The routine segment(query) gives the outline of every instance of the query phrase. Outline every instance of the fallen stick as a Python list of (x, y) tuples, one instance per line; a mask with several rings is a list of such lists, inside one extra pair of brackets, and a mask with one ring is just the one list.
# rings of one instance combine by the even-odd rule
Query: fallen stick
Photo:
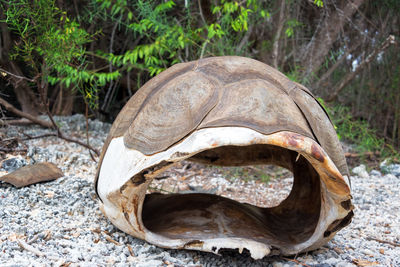
[(371, 240), (376, 241), (380, 243), (388, 244), (394, 246), (400, 247), (400, 243), (397, 243), (389, 241), (376, 238), (372, 237), (366, 237), (367, 240)]
[(7, 153), (14, 152), (26, 152), (29, 151), (25, 148), (14, 148), (16, 149), (10, 148), (6, 148), (0, 147), (0, 151)]
[(380, 152), (378, 151), (374, 152), (370, 152), (360, 153), (354, 153), (346, 152), (345, 155), (346, 158), (356, 158), (366, 156), (370, 157), (375, 156), (379, 156), (380, 154)]
[(54, 261), (58, 261), (65, 262), (63, 259), (56, 257), (48, 255), (47, 255), (36, 248), (28, 244), (24, 241), (19, 239), (17, 239), (17, 242), (20, 247), (40, 257), (45, 257), (49, 259)]
[(10, 120), (6, 119), (8, 120), (0, 120), (0, 124), (3, 125), (19, 125), (23, 126), (35, 124), (35, 123), (29, 120), (25, 119), (16, 119)]
[[(93, 151), (98, 157), (101, 153), (96, 149), (89, 145), (79, 140), (71, 138), (65, 135), (60, 129), (54, 120), (54, 119), (49, 110), (48, 111), (48, 106), (46, 106), (47, 110), (47, 114), (51, 122), (46, 121), (39, 119), (36, 117), (22, 111), (16, 108), (11, 104), (2, 98), (0, 96), (0, 105), (2, 105), (9, 111), (10, 111), (19, 116), (27, 119), (46, 128), (55, 129), (57, 132), (56, 136), (68, 142), (70, 142), (78, 144), (86, 148), (90, 151)], [(94, 157), (92, 155), (92, 159), (95, 161)]]
[(39, 119), (38, 118), (20, 110), (16, 108), (11, 104), (4, 99), (0, 97), (0, 104), (3, 105), (6, 109), (15, 114), (19, 116), (27, 119), (46, 128), (54, 128), (52, 123)]
[(110, 242), (118, 246), (121, 246), (121, 244), (113, 239), (108, 235), (104, 233), (105, 239)]
[(42, 257), (46, 256), (45, 254), (36, 248), (26, 243), (25, 241), (17, 239), (18, 245), (22, 248), (30, 252), (31, 252), (40, 257)]
[(39, 233), (37, 234), (31, 239), (27, 241), (27, 245), (28, 243), (29, 245), (36, 241), (39, 237), (39, 235), (42, 233)]
[(132, 245), (127, 244), (127, 246), (131, 256), (134, 257), (135, 257), (135, 254), (132, 247), (130, 246)]

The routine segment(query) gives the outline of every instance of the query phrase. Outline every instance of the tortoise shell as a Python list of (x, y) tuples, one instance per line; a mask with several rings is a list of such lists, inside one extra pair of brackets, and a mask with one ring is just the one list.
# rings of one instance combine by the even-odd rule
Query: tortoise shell
[(123, 136), (125, 145), (130, 148), (138, 150), (147, 155), (157, 153), (166, 149), (197, 129), (209, 127), (238, 126), (251, 128), (261, 133), (266, 134), (288, 130), (312, 138), (320, 144), (330, 157), (343, 175), (348, 175), (348, 170), (345, 158), (334, 128), (326, 112), (307, 88), (290, 80), (279, 71), (263, 63), (253, 59), (235, 56), (207, 58), (187, 63), (176, 64), (149, 81), (135, 93), (120, 112), (113, 124), (102, 151), (106, 151), (109, 141), (116, 137)]
[[(289, 79), (280, 72), (265, 64), (252, 59), (234, 56), (208, 58), (175, 65), (150, 80), (128, 101), (115, 120), (104, 145), (95, 182), (96, 191), (100, 197), (103, 213), (123, 231), (162, 247), (195, 249), (218, 253), (213, 247), (242, 248), (245, 243), (255, 259), (270, 254), (271, 247), (278, 247), (282, 254), (291, 254), (313, 249), (324, 243), (349, 222), (352, 216), (349, 183), (343, 176), (348, 175), (348, 169), (342, 149), (333, 126), (326, 112), (307, 88)], [(247, 206), (215, 196), (153, 196), (146, 196), (146, 189), (153, 178), (169, 164), (184, 159), (226, 166), (270, 163), (286, 167), (293, 172), (295, 181), (291, 194), (281, 205), (269, 210)], [(255, 235), (245, 238), (239, 233), (241, 228), (252, 223), (245, 220), (239, 221), (235, 218), (235, 225), (244, 225), (231, 230), (238, 234), (227, 237), (216, 230), (215, 234), (224, 236), (223, 241), (199, 233), (197, 237), (181, 234), (175, 236), (168, 232), (172, 227), (168, 222), (173, 220), (180, 212), (163, 208), (167, 204), (176, 208), (189, 209), (197, 204), (203, 207), (218, 203), (227, 209), (235, 205), (234, 211), (257, 217), (255, 225), (249, 232), (255, 231)], [(283, 239), (274, 238), (277, 234), (294, 232)], [(259, 229), (263, 224), (268, 230)], [(261, 240), (254, 236), (265, 236)], [(269, 221), (268, 217), (278, 218)], [(295, 220), (304, 220), (300, 224)], [(284, 227), (282, 221), (288, 221)], [(162, 219), (151, 214), (158, 214)], [(176, 224), (185, 223), (178, 220)], [(164, 227), (159, 225), (162, 220)]]

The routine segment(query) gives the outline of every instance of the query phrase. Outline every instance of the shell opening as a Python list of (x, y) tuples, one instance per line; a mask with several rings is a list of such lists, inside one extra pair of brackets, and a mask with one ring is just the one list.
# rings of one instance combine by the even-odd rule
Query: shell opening
[[(103, 212), (118, 228), (130, 234), (162, 247), (192, 249), (218, 253), (219, 249), (248, 250), (254, 259), (261, 258), (275, 250), (286, 255), (314, 249), (327, 242), (334, 234), (348, 223), (352, 216), (352, 205), (346, 205), (350, 198), (348, 185), (324, 150), (313, 139), (291, 132), (279, 132), (267, 135), (242, 127), (222, 127), (202, 129), (194, 132), (183, 141), (162, 152), (147, 156), (140, 152), (124, 147), (123, 137), (112, 140), (103, 161), (99, 176), (98, 189)], [(202, 163), (225, 166), (237, 166), (263, 164), (277, 165), (292, 171), (294, 178), (292, 189), (288, 197), (275, 207), (264, 208), (242, 203), (220, 196), (208, 194), (146, 194), (147, 189), (153, 179), (165, 171), (172, 164), (184, 160), (189, 160)]]
[(291, 192), (288, 197), (277, 206), (269, 208), (263, 208), (235, 201), (221, 196), (197, 193), (191, 194), (161, 194), (155, 193), (146, 195), (143, 206), (142, 217), (144, 226), (150, 231), (158, 235), (172, 239), (203, 240), (221, 238), (228, 240), (232, 238), (248, 239), (275, 247), (280, 247), (284, 245), (294, 245), (305, 241), (312, 235), (318, 222), (321, 199), (320, 192), (320, 181), (317, 173), (310, 163), (296, 152), (272, 145), (251, 145), (247, 146), (224, 146), (204, 151), (192, 156), (188, 160), (214, 165), (225, 166), (239, 166), (253, 164), (275, 164), (289, 169), (294, 174), (294, 182)]

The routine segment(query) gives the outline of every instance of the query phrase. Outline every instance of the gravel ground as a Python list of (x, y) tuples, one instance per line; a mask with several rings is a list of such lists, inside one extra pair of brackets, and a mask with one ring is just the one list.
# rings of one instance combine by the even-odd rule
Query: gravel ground
[[(353, 169), (352, 188), (355, 208), (355, 215), (352, 223), (337, 234), (333, 240), (323, 247), (313, 252), (286, 258), (280, 257), (267, 257), (258, 261), (252, 260), (249, 256), (227, 251), (221, 256), (193, 251), (161, 249), (123, 233), (114, 227), (100, 212), (94, 191), (92, 182), (96, 166), (86, 149), (74, 144), (65, 142), (53, 137), (25, 141), (19, 148), (27, 147), (28, 153), (6, 155), (1, 164), (0, 176), (23, 165), (46, 161), (53, 162), (63, 170), (65, 176), (52, 182), (33, 185), (19, 189), (0, 181), (0, 266), (102, 266), (106, 265), (125, 266), (297, 266), (400, 266), (400, 166), (383, 163), (380, 170), (368, 171), (361, 165)], [(252, 203), (268, 206), (264, 201), (277, 191), (275, 201), (280, 200), (289, 192), (292, 178), (271, 179), (269, 185), (253, 179), (245, 181), (225, 177), (227, 173), (221, 170), (204, 172), (197, 166), (183, 163), (170, 172), (172, 178), (154, 185), (154, 188), (162, 188), (166, 191), (181, 191), (193, 190), (217, 193), (243, 201), (247, 198), (243, 194), (256, 195)], [(80, 115), (56, 119), (66, 133), (74, 137), (84, 136), (85, 126), (84, 118)], [(92, 120), (89, 125), (90, 143), (100, 149), (111, 125)], [(36, 126), (2, 129), (2, 138), (8, 138), (19, 135), (23, 132), (33, 136), (49, 132)], [(177, 178), (184, 170), (186, 177)], [(242, 194), (238, 194), (235, 189), (240, 187)]]

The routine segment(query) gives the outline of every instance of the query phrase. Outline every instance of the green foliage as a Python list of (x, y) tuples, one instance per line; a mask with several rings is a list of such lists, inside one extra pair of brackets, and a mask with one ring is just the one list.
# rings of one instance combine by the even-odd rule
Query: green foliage
[(12, 59), (23, 60), (30, 68), (32, 77), (40, 77), (41, 82), (37, 84), (49, 83), (53, 85), (60, 83), (73, 89), (78, 89), (82, 94), (87, 102), (94, 108), (96, 104), (97, 88), (103, 86), (108, 82), (115, 79), (119, 76), (119, 72), (105, 73), (87, 70), (89, 64), (84, 46), (92, 41), (93, 36), (88, 33), (75, 21), (69, 19), (66, 12), (59, 9), (56, 5), (54, 0), (39, 0), (35, 1), (23, 0), (19, 0), (10, 2), (8, 8), (2, 7), (5, 11), (6, 19), (5, 21), (13, 32), (19, 39), (18, 44), (14, 48), (14, 52), (11, 56)]
[(365, 120), (357, 119), (353, 118), (350, 108), (339, 104), (328, 105), (320, 98), (317, 99), (325, 109), (333, 122), (335, 128), (339, 139), (342, 140), (348, 141), (355, 145), (355, 149), (360, 153), (369, 152), (379, 152), (382, 157), (398, 157), (399, 153), (391, 146), (387, 144), (383, 138), (378, 137), (377, 130), (373, 129)]
[(323, 7), (323, 3), (324, 4), (322, 0), (314, 0), (314, 4), (319, 7)]
[(295, 28), (298, 27), (302, 26), (302, 24), (298, 21), (295, 19), (289, 19), (291, 20), (287, 20), (286, 24), (286, 28), (285, 32), (286, 36), (290, 38), (291, 37), (293, 36)]
[(304, 76), (301, 67), (298, 65), (294, 65), (294, 68), (285, 74), (289, 79), (295, 82), (302, 84), (306, 86), (310, 84), (312, 78), (315, 76), (313, 72), (310, 76)]
[(180, 12), (182, 8), (174, 1), (168, 1), (164, 2), (139, 0), (139, 1), (120, 0), (116, 1), (106, 0), (95, 0), (102, 12), (106, 13), (114, 22), (125, 29), (127, 33), (142, 41), (132, 49), (127, 50), (120, 54), (99, 52), (99, 55), (110, 62), (121, 71), (134, 69), (148, 72), (150, 76), (154, 76), (175, 63), (197, 59), (207, 55), (218, 55), (233, 54), (237, 45), (247, 30), (250, 21), (270, 14), (260, 9), (258, 1), (253, 0), (241, 1), (223, 1), (212, 7), (212, 13), (216, 16), (216, 20), (208, 25), (205, 20), (199, 27), (194, 27), (192, 13), (192, 9), (196, 7), (191, 3), (184, 7), (184, 12)]
[[(215, 17), (208, 22), (202, 15), (198, 16), (200, 8), (196, 2), (188, 1), (184, 7), (181, 1), (129, 0), (91, 0), (86, 10), (79, 15), (79, 20), (82, 24), (70, 18), (66, 12), (58, 8), (55, 0), (19, 0), (10, 2), (1, 0), (6, 14), (6, 22), (12, 31), (20, 39), (14, 49), (13, 60), (23, 61), (27, 64), (30, 76), (41, 81), (35, 86), (39, 88), (44, 82), (53, 86), (60, 84), (68, 88), (79, 90), (91, 107), (96, 110), (100, 90), (111, 82), (119, 79), (123, 73), (135, 72), (137, 77), (147, 78), (156, 75), (173, 64), (193, 60), (207, 56), (235, 54), (244, 55), (251, 43), (242, 41), (250, 25), (270, 16), (261, 0), (233, 1), (223, 0), (212, 5), (210, 10)], [(95, 37), (101, 35), (104, 29), (95, 29), (95, 34), (89, 34), (82, 25), (95, 23), (100, 20), (106, 23), (114, 22), (114, 29), (122, 32), (132, 40), (138, 40), (133, 47), (111, 49), (86, 52), (86, 48), (95, 41)], [(97, 70), (93, 70), (93, 65), (88, 56), (98, 58), (108, 65), (109, 72), (103, 72), (104, 66)], [(114, 33), (110, 37), (111, 44), (114, 40)], [(140, 79), (136, 83), (141, 84)]]

